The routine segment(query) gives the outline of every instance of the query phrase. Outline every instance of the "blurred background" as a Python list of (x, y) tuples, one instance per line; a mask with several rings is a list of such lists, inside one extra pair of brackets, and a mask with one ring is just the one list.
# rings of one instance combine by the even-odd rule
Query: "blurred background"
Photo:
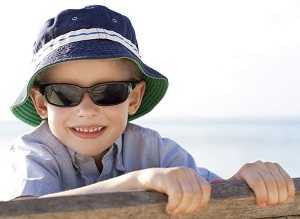
[(175, 140), (193, 155), (199, 166), (204, 166), (222, 177), (227, 178), (234, 174), (244, 163), (259, 160), (279, 162), (293, 177), (300, 177), (299, 160), (298, 156), (300, 143), (300, 86), (300, 61), (300, 1), (255, 0), (249, 1), (215, 1), (161, 1), (157, 0), (147, 1), (136, 0), (120, 1), (62, 0), (40, 1), (29, 0), (25, 1), (3, 1), (0, 16), (1, 33), (0, 52), (2, 74), (0, 120), (0, 150), (1, 154), (0, 165), (1, 171), (9, 171), (5, 166), (9, 158), (6, 154), (9, 146), (17, 136), (32, 129), (13, 117), (8, 108), (14, 102), (29, 74), (32, 46), (40, 28), (47, 19), (54, 16), (60, 11), (67, 8), (78, 8), (93, 4), (103, 4), (129, 17), (135, 28), (143, 61), (169, 78), (170, 84), (167, 94), (158, 106), (149, 114), (133, 122), (158, 130), (162, 135)]

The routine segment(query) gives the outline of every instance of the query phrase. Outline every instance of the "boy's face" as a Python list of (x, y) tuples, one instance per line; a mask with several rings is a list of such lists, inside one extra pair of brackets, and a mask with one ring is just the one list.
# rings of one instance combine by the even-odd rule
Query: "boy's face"
[[(98, 155), (104, 151), (122, 134), (126, 127), (128, 114), (134, 114), (140, 105), (145, 89), (145, 83), (140, 81), (131, 92), (127, 100), (119, 104), (111, 106), (98, 106), (92, 101), (87, 93), (85, 93), (82, 100), (79, 105), (71, 107), (60, 107), (49, 104), (43, 95), (39, 92), (37, 88), (33, 88), (31, 97), (38, 113), (43, 118), (47, 118), (52, 134), (58, 138), (63, 144), (81, 154), (90, 156), (94, 156)], [(88, 87), (99, 83), (117, 81), (129, 81), (133, 80), (132, 72), (136, 70), (134, 64), (124, 60), (99, 59), (93, 60), (81, 60), (71, 61), (56, 65), (50, 68), (43, 77), (42, 83), (68, 83), (78, 85), (82, 87)]]

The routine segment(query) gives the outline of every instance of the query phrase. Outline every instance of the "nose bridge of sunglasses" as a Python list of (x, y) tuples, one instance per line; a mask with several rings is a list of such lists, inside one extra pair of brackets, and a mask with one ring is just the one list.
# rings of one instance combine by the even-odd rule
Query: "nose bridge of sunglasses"
[(91, 93), (92, 92), (86, 91), (82, 93), (81, 100), (78, 105), (83, 108), (90, 108), (92, 106), (97, 106), (97, 105), (94, 101)]
[(81, 100), (79, 104), (75, 106), (74, 111), (78, 117), (83, 118), (94, 118), (99, 114), (100, 110), (99, 106), (96, 105), (91, 99), (88, 94), (88, 93), (85, 92), (83, 95)]
[(91, 96), (93, 96), (92, 87), (80, 87), (80, 94), (79, 94), (81, 97), (81, 101), (79, 102), (82, 102), (84, 98), (88, 97), (90, 100), (91, 101), (93, 101), (93, 97)]

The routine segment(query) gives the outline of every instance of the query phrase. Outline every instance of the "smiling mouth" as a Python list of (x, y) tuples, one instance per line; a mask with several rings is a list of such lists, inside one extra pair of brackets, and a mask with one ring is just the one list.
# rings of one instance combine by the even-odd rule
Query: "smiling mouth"
[(78, 137), (81, 138), (87, 139), (88, 138), (96, 138), (102, 135), (102, 134), (105, 129), (105, 127), (101, 126), (97, 127), (74, 127), (70, 128), (73, 134)]

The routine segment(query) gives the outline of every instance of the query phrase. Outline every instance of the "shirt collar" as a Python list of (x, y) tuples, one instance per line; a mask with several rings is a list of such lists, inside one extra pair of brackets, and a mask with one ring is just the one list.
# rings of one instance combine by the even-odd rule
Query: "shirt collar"
[[(53, 147), (57, 153), (61, 153), (58, 151), (56, 151), (60, 148), (65, 148), (61, 150), (67, 150), (71, 158), (73, 165), (76, 170), (80, 170), (80, 164), (87, 162), (93, 158), (91, 157), (79, 154), (72, 149), (62, 144), (51, 132), (49, 128), (48, 123), (49, 122), (45, 121), (40, 124), (40, 125), (32, 134), (36, 135), (42, 142), (48, 145), (52, 145), (56, 147)], [(106, 159), (114, 159), (115, 164), (115, 168), (120, 171), (124, 172), (125, 170), (123, 158), (123, 150), (124, 138), (123, 140), (124, 132), (122, 135), (118, 137), (110, 148), (103, 157), (103, 161), (104, 163)], [(58, 146), (56, 145), (60, 145), (63, 147), (57, 147)]]
[(115, 144), (117, 148), (116, 161), (115, 165), (116, 169), (120, 171), (125, 172), (124, 160), (123, 159), (124, 155), (123, 157), (124, 145), (124, 132), (115, 142)]
[[(115, 159), (116, 169), (123, 171), (125, 170), (124, 165), (122, 152), (123, 144), (123, 135), (119, 136), (121, 137), (118, 137), (111, 147), (108, 150), (103, 157), (102, 160), (104, 163), (105, 165), (105, 161), (109, 159)], [(71, 156), (72, 161), (74, 166), (77, 170), (80, 170), (80, 166), (84, 163), (94, 159), (92, 157), (83, 155), (76, 152), (72, 149), (68, 147), (66, 147), (69, 152)]]

